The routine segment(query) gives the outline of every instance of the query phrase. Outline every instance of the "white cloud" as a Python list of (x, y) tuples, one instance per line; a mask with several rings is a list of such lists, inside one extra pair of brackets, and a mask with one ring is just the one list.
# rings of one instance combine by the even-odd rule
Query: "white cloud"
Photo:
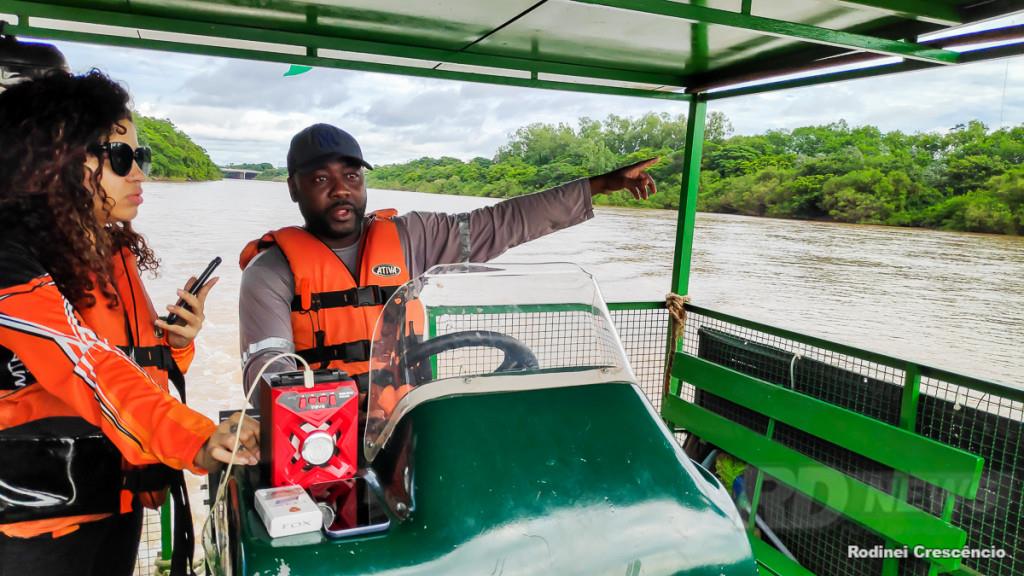
[[(216, 162), (269, 161), (282, 166), (292, 134), (315, 121), (337, 124), (358, 138), (368, 159), (380, 165), (427, 156), (490, 157), (516, 128), (535, 122), (575, 124), (580, 117), (603, 118), (612, 113), (634, 117), (649, 112), (685, 113), (687, 105), (681, 102), (561, 92), (319, 68), (297, 77), (283, 77), (287, 65), (65, 43), (58, 43), (77, 72), (96, 66), (130, 87), (137, 108), (146, 114), (169, 118), (208, 151)], [(977, 117), (992, 127), (1024, 123), (1024, 58), (963, 66), (956, 70), (925, 71), (714, 101), (709, 108), (726, 113), (738, 133), (750, 134), (775, 129), (845, 120), (852, 125), (873, 124), (883, 130), (922, 131), (944, 130)]]

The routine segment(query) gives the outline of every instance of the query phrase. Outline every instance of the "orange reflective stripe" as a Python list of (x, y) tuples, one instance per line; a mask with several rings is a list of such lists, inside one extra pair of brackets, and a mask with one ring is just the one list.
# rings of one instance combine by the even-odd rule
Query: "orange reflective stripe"
[[(79, 416), (102, 429), (128, 460), (138, 464), (161, 462), (180, 469), (191, 469), (194, 455), (216, 427), (208, 418), (175, 400), (163, 390), (142, 370), (113, 345), (82, 324), (55, 286), (50, 282), (41, 288), (0, 299), (0, 345), (15, 353), (35, 377), (39, 386), (68, 406)], [(53, 414), (36, 412), (29, 419), (44, 418)], [(13, 425), (8, 421), (0, 421), (0, 429)], [(15, 400), (15, 412), (23, 406), (20, 400)]]

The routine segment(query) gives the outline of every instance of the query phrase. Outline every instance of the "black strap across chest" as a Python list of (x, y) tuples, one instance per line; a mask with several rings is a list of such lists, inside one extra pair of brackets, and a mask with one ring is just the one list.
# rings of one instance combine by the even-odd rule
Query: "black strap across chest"
[(353, 362), (363, 362), (369, 360), (370, 354), (370, 340), (359, 340), (342, 344), (327, 346), (319, 346), (315, 348), (295, 351), (297, 354), (312, 364), (320, 363), (324, 365), (332, 361)]
[(399, 287), (395, 286), (380, 286), (374, 285), (352, 288), (347, 290), (312, 293), (309, 308), (303, 307), (300, 295), (295, 295), (291, 304), (291, 310), (296, 312), (315, 311), (322, 309), (345, 307), (375, 306), (384, 304), (392, 297)]
[(164, 345), (158, 345), (154, 346), (141, 347), (127, 346), (118, 346), (126, 355), (133, 359), (134, 362), (141, 367), (154, 367), (164, 371), (168, 371), (171, 364), (173, 364), (173, 359), (169, 347)]

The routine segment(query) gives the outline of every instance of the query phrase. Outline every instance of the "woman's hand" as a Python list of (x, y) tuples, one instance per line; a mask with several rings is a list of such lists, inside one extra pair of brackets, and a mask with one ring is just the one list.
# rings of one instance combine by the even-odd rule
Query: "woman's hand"
[[(222, 463), (230, 463), (232, 459), (232, 451), (239, 428), (239, 421), (241, 417), (241, 412), (237, 412), (221, 423), (195, 456), (194, 465), (209, 471), (219, 468)], [(242, 423), (238, 452), (234, 456), (234, 465), (255, 465), (259, 463), (260, 454), (259, 442), (260, 428), (258, 422), (247, 416)]]
[(180, 299), (184, 301), (187, 306), (167, 305), (167, 312), (176, 314), (179, 319), (174, 325), (169, 325), (162, 319), (157, 319), (155, 325), (166, 332), (170, 346), (174, 348), (185, 348), (193, 341), (201, 329), (205, 318), (204, 309), (206, 299), (210, 291), (220, 278), (218, 277), (213, 278), (200, 289), (197, 295), (193, 295), (187, 291), (197, 280), (194, 276), (187, 281), (184, 289), (179, 289), (177, 293)]

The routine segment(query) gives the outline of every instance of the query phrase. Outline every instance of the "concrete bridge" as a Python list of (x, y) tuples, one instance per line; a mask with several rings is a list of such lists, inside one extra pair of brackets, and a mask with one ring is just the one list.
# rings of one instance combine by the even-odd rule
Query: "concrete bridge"
[(224, 178), (227, 179), (237, 179), (250, 180), (254, 179), (260, 172), (252, 170), (229, 168), (220, 168)]

